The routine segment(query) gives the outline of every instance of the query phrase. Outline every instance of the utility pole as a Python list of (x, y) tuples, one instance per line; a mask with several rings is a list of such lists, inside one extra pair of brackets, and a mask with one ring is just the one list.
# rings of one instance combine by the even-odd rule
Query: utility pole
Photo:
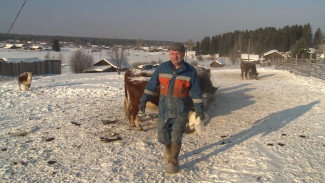
[(242, 54), (241, 49), (242, 51), (241, 43), (242, 37), (240, 32), (239, 39), (239, 57), (241, 63), (242, 61), (242, 59), (241, 52)]
[(103, 60), (101, 59), (102, 51), (102, 44), (103, 34), (102, 32), (100, 44), (100, 49), (99, 47), (100, 51), (100, 60)]

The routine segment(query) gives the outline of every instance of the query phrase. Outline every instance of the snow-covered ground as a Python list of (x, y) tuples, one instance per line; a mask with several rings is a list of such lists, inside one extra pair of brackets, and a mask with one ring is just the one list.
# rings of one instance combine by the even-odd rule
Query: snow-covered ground
[[(164, 147), (156, 141), (156, 130), (157, 120), (155, 114), (142, 115), (144, 132), (137, 131), (131, 127), (125, 117), (123, 103), (124, 91), (123, 76), (115, 73), (73, 74), (69, 71), (68, 57), (72, 51), (62, 51), (63, 69), (61, 75), (53, 75), (33, 76), (31, 91), (19, 91), (16, 77), (0, 77), (0, 182), (324, 182), (325, 175), (325, 81), (317, 78), (292, 75), (288, 72), (269, 68), (258, 68), (260, 80), (242, 80), (238, 66), (231, 66), (212, 70), (212, 83), (219, 88), (214, 102), (207, 112), (211, 119), (206, 123), (205, 132), (201, 137), (196, 134), (188, 134), (184, 136), (179, 160), (181, 171), (174, 175), (165, 174), (162, 158)], [(139, 60), (150, 61), (159, 59), (164, 60), (168, 59), (168, 53), (145, 54), (141, 52), (134, 54), (130, 52), (130, 60)], [(37, 53), (42, 60), (46, 52), (25, 52), (13, 51), (11, 55), (7, 51), (1, 50), (0, 57), (34, 57)], [(111, 138), (112, 142), (105, 141)]]

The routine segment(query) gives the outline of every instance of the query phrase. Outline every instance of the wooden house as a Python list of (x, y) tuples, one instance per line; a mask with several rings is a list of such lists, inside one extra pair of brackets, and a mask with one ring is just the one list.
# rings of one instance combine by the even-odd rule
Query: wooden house
[[(86, 73), (105, 72), (116, 72), (117, 70), (117, 64), (114, 60), (110, 59), (103, 59), (93, 64), (93, 66), (89, 68), (84, 71)], [(121, 71), (123, 71), (127, 70), (131, 68), (129, 64), (125, 61), (123, 60), (121, 64)]]
[(276, 50), (271, 50), (269, 51), (265, 53), (264, 52), (263, 59), (266, 61), (270, 61), (279, 60), (283, 60), (285, 58), (284, 55), (283, 55)]
[(215, 60), (211, 63), (210, 64), (211, 68), (219, 68), (224, 66), (225, 64), (221, 61)]
[(280, 53), (276, 50), (271, 50), (263, 54), (263, 57), (260, 64), (262, 65), (260, 66), (271, 66), (272, 64), (272, 62), (281, 61), (285, 59), (285, 56)]

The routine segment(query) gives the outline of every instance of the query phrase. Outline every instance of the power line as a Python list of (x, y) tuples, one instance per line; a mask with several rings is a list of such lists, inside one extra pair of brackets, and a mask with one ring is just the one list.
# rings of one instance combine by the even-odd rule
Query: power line
[(9, 33), (16, 21), (20, 14), (20, 13), (24, 6), (27, 0), (25, 0), (21, 7), (21, 8), (15, 18), (7, 33), (8, 35)]

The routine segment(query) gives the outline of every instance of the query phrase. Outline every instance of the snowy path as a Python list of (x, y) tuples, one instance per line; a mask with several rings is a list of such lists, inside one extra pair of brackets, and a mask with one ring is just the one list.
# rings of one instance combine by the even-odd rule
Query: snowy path
[[(194, 134), (184, 136), (183, 147), (180, 156), (181, 173), (174, 175), (166, 175), (162, 161), (163, 147), (156, 141), (156, 120), (153, 115), (148, 115), (142, 124), (146, 132), (139, 132), (130, 127), (124, 116), (123, 99), (124, 94), (123, 77), (112, 73), (90, 74), (66, 74), (55, 76), (34, 76), (30, 92), (19, 91), (16, 79), (1, 79), (0, 84), (0, 178), (3, 182), (322, 182), (325, 178), (325, 113), (325, 81), (318, 79), (292, 75), (288, 72), (269, 69), (259, 69), (261, 80), (241, 80), (239, 69), (226, 69), (212, 70), (212, 78), (214, 85), (220, 87), (216, 99), (208, 112), (211, 120), (206, 124), (205, 133), (200, 137)], [(118, 136), (123, 140), (107, 143), (101, 141), (100, 137)], [(110, 121), (113, 123), (107, 124), (102, 122)]]

